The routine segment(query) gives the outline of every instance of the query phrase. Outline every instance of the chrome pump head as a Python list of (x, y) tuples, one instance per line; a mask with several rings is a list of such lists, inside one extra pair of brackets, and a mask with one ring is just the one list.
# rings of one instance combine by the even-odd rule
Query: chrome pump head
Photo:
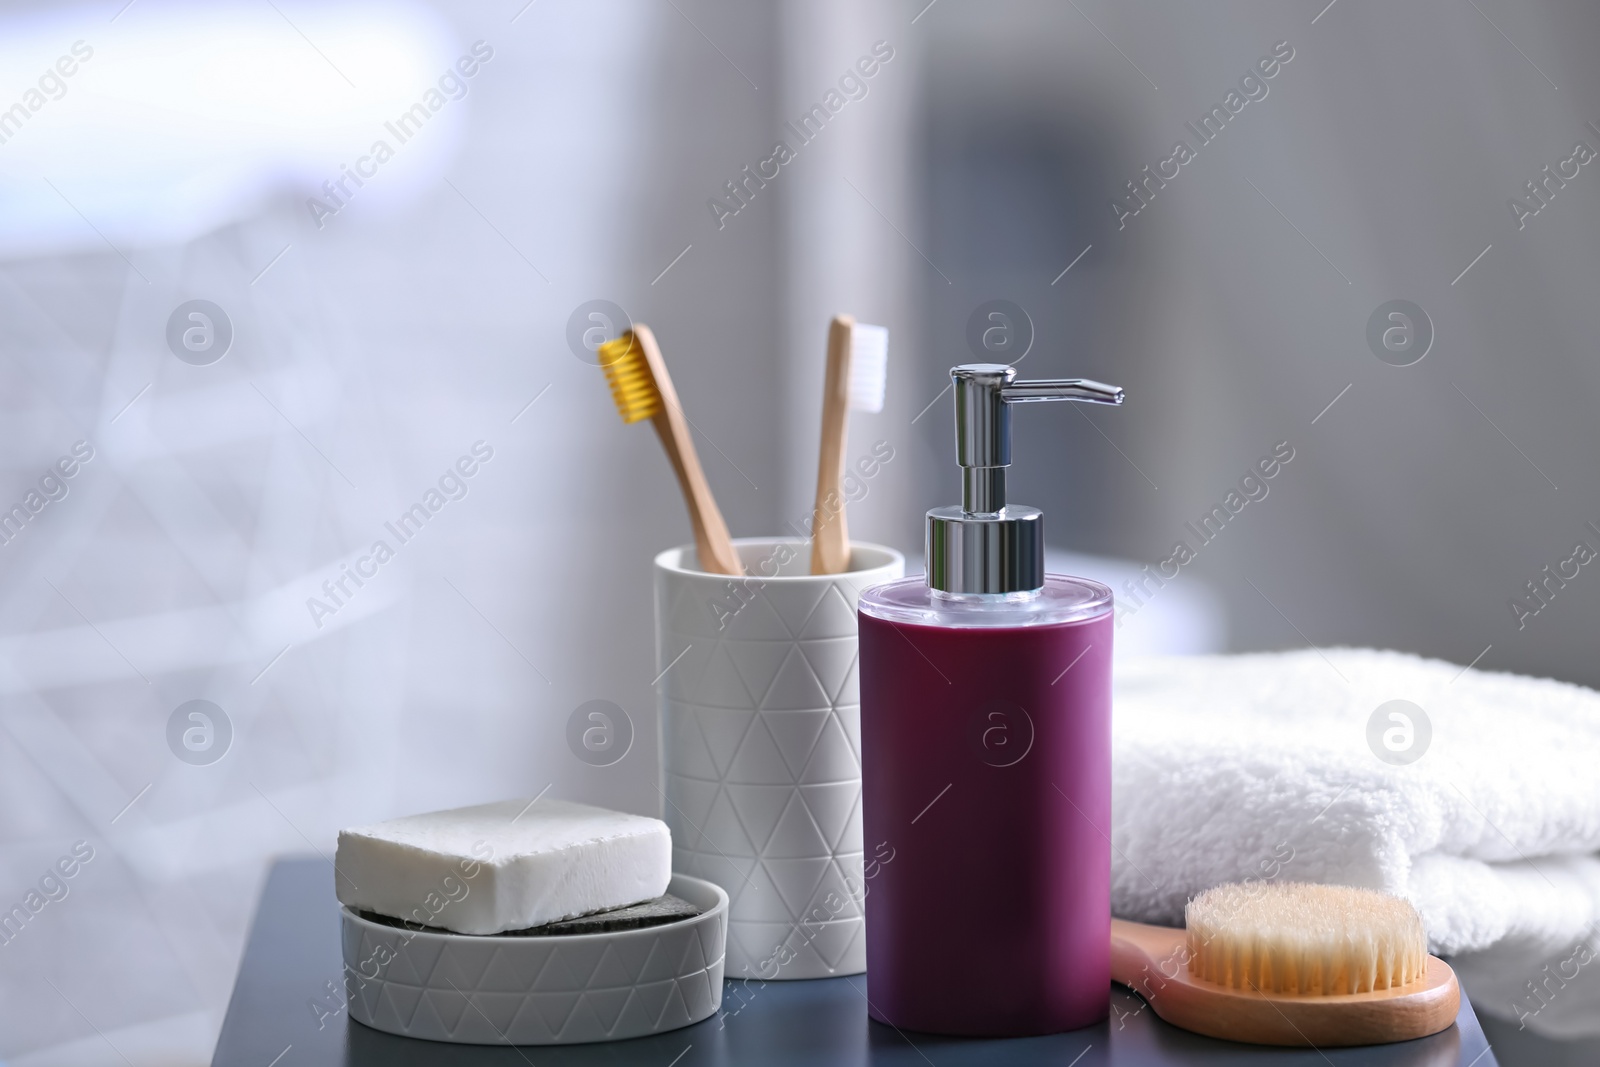
[(1015, 381), (1016, 369), (1006, 364), (968, 364), (951, 368), (955, 397), (957, 460), (962, 469), (962, 505), (932, 509), (927, 514), (926, 554), (928, 586), (945, 592), (994, 594), (1038, 590), (1044, 586), (1044, 543), (1042, 513), (1036, 508), (1006, 503), (1005, 468), (1011, 464), (1011, 408), (1012, 404), (1067, 400), (1120, 406), (1125, 396), (1121, 388), (1083, 379)]

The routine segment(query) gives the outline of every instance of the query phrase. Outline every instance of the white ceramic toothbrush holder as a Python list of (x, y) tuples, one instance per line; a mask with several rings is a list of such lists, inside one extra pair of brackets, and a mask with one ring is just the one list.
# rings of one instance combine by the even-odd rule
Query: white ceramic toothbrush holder
[(865, 588), (904, 576), (904, 556), (878, 544), (852, 543), (850, 569), (837, 575), (810, 575), (810, 542), (797, 539), (742, 539), (734, 541), (747, 575), (737, 578), (699, 571), (693, 545), (666, 550), (655, 559), (655, 598), (664, 818), (672, 831), (674, 871), (718, 883), (730, 896), (726, 978), (803, 979), (862, 973), (866, 970), (857, 627), (856, 602)]

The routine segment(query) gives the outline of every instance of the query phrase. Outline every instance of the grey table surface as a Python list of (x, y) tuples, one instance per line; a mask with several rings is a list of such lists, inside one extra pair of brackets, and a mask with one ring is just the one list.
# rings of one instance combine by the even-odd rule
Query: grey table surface
[(1430, 1038), (1393, 1045), (1349, 1049), (1287, 1050), (1235, 1044), (1193, 1035), (1164, 1024), (1132, 993), (1113, 985), (1111, 1018), (1095, 1027), (1047, 1037), (1003, 1040), (952, 1038), (900, 1031), (867, 1019), (867, 976), (816, 980), (725, 986), (722, 1011), (697, 1025), (651, 1037), (582, 1046), (462, 1046), (397, 1037), (351, 1022), (343, 1006), (338, 910), (329, 863), (316, 858), (279, 860), (268, 876), (214, 1056), (213, 1067), (321, 1067), (451, 1065), (466, 1067), (597, 1065), (675, 1067), (734, 1064), (791, 1065), (892, 1065), (946, 1067), (995, 1063), (1065, 1067), (1156, 1067), (1233, 1064), (1320, 1067), (1498, 1067), (1475, 1015), (1464, 997), (1456, 1026)]

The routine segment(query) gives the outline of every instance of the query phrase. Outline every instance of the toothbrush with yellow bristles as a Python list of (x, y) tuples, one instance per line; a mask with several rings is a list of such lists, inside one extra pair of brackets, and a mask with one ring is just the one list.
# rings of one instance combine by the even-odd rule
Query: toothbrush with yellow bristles
[(682, 489), (689, 512), (700, 568), (711, 573), (739, 575), (745, 572), (700, 465), (687, 422), (652, 331), (638, 323), (632, 329), (599, 347), (598, 356), (625, 425), (648, 419), (652, 420)]

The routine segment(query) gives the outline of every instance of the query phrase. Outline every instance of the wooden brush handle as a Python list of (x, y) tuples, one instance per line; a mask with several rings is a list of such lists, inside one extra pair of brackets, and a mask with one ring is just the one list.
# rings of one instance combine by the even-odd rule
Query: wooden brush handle
[(660, 409), (652, 419), (668, 458), (676, 474), (688, 508), (700, 569), (711, 573), (741, 575), (744, 570), (699, 462), (688, 424), (653, 334), (647, 326), (635, 324), (633, 330), (662, 401)]
[(1423, 977), (1403, 987), (1366, 993), (1333, 995), (1264, 993), (1253, 989), (1238, 990), (1195, 978), (1189, 973), (1186, 931), (1113, 919), (1111, 933), (1111, 978), (1140, 995), (1160, 1018), (1175, 1026), (1215, 1038), (1262, 1045), (1335, 1047), (1389, 1043), (1432, 1035), (1451, 1027), (1459, 1011), (1459, 988), (1454, 973), (1445, 962), (1430, 956)]
[(829, 328), (816, 501), (813, 515), (811, 573), (815, 575), (841, 573), (849, 567), (850, 553), (842, 483), (849, 402), (851, 348), (854, 319), (848, 315), (837, 315), (832, 321)]

